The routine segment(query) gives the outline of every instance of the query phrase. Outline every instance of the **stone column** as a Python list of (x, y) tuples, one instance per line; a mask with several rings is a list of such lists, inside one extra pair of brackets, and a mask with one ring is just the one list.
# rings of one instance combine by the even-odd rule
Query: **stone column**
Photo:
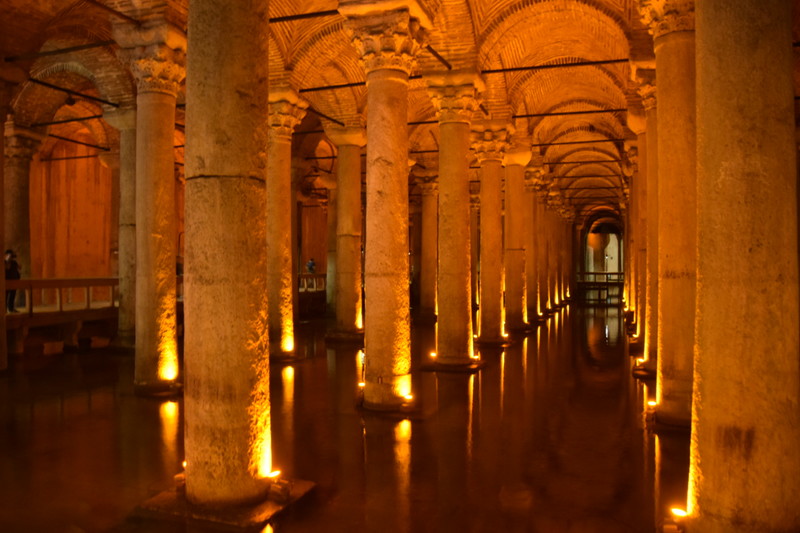
[(176, 334), (176, 262), (177, 258), (174, 159), (174, 138), (176, 97), (185, 73), (184, 68), (186, 44), (185, 34), (162, 20), (146, 30), (126, 25), (115, 26), (114, 33), (123, 57), (129, 60), (137, 85), (136, 150), (136, 314), (136, 358), (134, 384), (139, 392), (161, 392), (175, 387), (180, 374)]
[[(11, 96), (12, 83), (6, 81), (4, 69), (0, 69), (0, 117), (6, 117)], [(0, 328), (0, 372), (5, 371), (8, 367), (7, 331), (5, 327)], [(0, 168), (0, 182), (5, 183), (4, 175), (5, 173), (5, 141), (0, 144), (0, 160), (4, 161)], [(5, 186), (0, 189), (0, 216), (5, 221)], [(0, 241), (3, 251), (7, 248), (5, 234), (5, 224), (0, 224)], [(0, 310), (0, 319), (5, 325), (6, 307), (4, 304)], [(0, 281), (0, 294), (5, 295), (5, 276)], [(11, 402), (4, 402), (8, 406)]]
[(272, 87), (269, 96), (269, 124), (267, 170), (267, 275), (269, 299), (270, 351), (273, 358), (293, 357), (295, 347), (294, 336), (294, 274), (292, 256), (296, 233), (287, 229), (292, 228), (292, 203), (296, 202), (292, 191), (291, 144), (293, 130), (301, 121), (308, 106), (293, 90)]
[(674, 425), (689, 426), (691, 417), (692, 372), (694, 344), (695, 287), (696, 283), (696, 247), (695, 87), (694, 1), (690, 0), (670, 0), (656, 5), (644, 0), (641, 9), (644, 21), (649, 24), (654, 37), (659, 100), (658, 111), (659, 219), (663, 221), (659, 243), (659, 329), (658, 333), (657, 416), (661, 422)]
[(376, 409), (397, 409), (408, 403), (411, 396), (408, 231), (408, 79), (419, 44), (416, 39), (417, 23), (406, 8), (375, 13), (382, 8), (380, 3), (368, 5), (353, 1), (339, 4), (340, 13), (349, 17), (348, 23), (355, 44), (364, 62), (367, 79), (367, 181), (365, 283), (366, 304), (365, 331), (366, 376), (364, 394), (364, 406)]
[(654, 374), (657, 368), (658, 354), (658, 341), (659, 263), (659, 218), (658, 153), (658, 125), (656, 101), (655, 72), (651, 70), (644, 73), (648, 79), (639, 90), (645, 111), (646, 125), (646, 187), (648, 192), (646, 199), (646, 210), (648, 214), (646, 245), (647, 250), (646, 257), (645, 322), (645, 343), (643, 355), (645, 361), (642, 367), (648, 374)]
[(697, 3), (697, 141), (698, 270), (693, 421), (690, 459), (689, 520), (686, 531), (710, 533), (740, 531), (780, 532), (800, 530), (800, 384), (798, 318), (797, 189), (791, 3), (778, 0), (705, 0)]
[(639, 347), (643, 346), (646, 316), (647, 286), (646, 280), (647, 266), (647, 155), (646, 119), (642, 109), (638, 107), (632, 108), (629, 104), (629, 109), (627, 121), (628, 126), (637, 137), (636, 147), (631, 152), (633, 164), (635, 168), (632, 179), (633, 206), (637, 216), (633, 222), (636, 228), (636, 237), (633, 244), (632, 254), (635, 264), (635, 278), (636, 298), (634, 310), (634, 317), (635, 329), (632, 334), (634, 338), (633, 342)]
[(212, 506), (237, 505), (264, 498), (268, 487), (264, 476), (272, 470), (270, 423), (266, 261), (266, 151), (268, 132), (267, 86), (268, 2), (228, 2), (221, 0), (193, 0), (189, 27), (190, 45), (187, 85), (186, 172), (186, 216), (185, 321), (186, 379), (185, 400), (186, 498), (193, 504)]
[(337, 164), (337, 221), (336, 238), (337, 258), (335, 298), (336, 331), (332, 337), (357, 340), (363, 338), (362, 281), (362, 235), (361, 182), (361, 149), (366, 143), (365, 130), (359, 126), (346, 128), (330, 128), (326, 130), (328, 136), (336, 146), (338, 151)]
[[(33, 131), (18, 127), (10, 120), (5, 123), (5, 147), (4, 170), (5, 195), (4, 199), (5, 217), (5, 239), (6, 249), (12, 249), (16, 253), (22, 278), (31, 278), (30, 225), (30, 167), (32, 158), (38, 151), (44, 136)], [(22, 297), (19, 290), (18, 299)]]
[(554, 310), (559, 306), (560, 302), (558, 291), (558, 247), (556, 226), (558, 216), (556, 212), (558, 205), (558, 195), (553, 191), (549, 191), (546, 201), (545, 210), (545, 234), (547, 245), (546, 267), (549, 305), (549, 310)]
[(539, 313), (540, 317), (544, 317), (548, 312), (550, 308), (550, 298), (548, 278), (548, 221), (547, 212), (545, 204), (546, 186), (545, 176), (538, 174), (534, 180), (534, 185), (536, 192), (535, 206), (536, 234), (535, 240), (537, 263), (536, 267), (537, 271), (539, 298)]
[(479, 300), (479, 279), (479, 269), (480, 231), (479, 227), (480, 211), (479, 183), (475, 182), (470, 182), (470, 199), (469, 203), (470, 213), (470, 271), (472, 300), (471, 304), (473, 310), (477, 309)]
[(334, 182), (326, 184), (327, 194), (327, 204), (325, 207), (327, 210), (326, 222), (327, 230), (327, 255), (325, 263), (326, 265), (326, 314), (334, 314), (336, 295), (336, 272), (338, 263), (336, 243), (338, 211), (337, 190), (337, 184)]
[(525, 262), (526, 296), (527, 314), (528, 321), (531, 325), (540, 318), (539, 306), (538, 253), (537, 247), (539, 236), (539, 228), (540, 222), (537, 218), (537, 207), (535, 179), (539, 172), (539, 165), (530, 165), (526, 168), (525, 179), (524, 208)]
[(470, 125), (473, 114), (479, 105), (478, 94), (484, 87), (482, 79), (473, 72), (450, 72), (444, 75), (429, 75), (429, 87), (433, 104), (437, 111), (440, 132), (439, 175), (438, 301), (439, 311), (437, 334), (437, 363), (451, 368), (473, 364), (472, 290), (472, 252), (474, 245), (471, 234), (471, 210), (464, 208), (471, 204), (469, 174)]
[(502, 164), (509, 136), (512, 132), (510, 126), (504, 123), (488, 121), (474, 127), (472, 146), (480, 166), (480, 242), (480, 259), (481, 263), (480, 280), (480, 331), (479, 342), (490, 344), (501, 344), (505, 343), (504, 326), (503, 290), (504, 284), (503, 251), (502, 190), (503, 171)]
[(504, 241), (506, 330), (520, 332), (528, 329), (528, 323), (526, 297), (526, 238), (525, 228), (526, 214), (525, 167), (531, 159), (531, 149), (518, 147), (506, 152), (505, 157), (505, 235)]
[(119, 157), (119, 200), (117, 254), (119, 287), (118, 330), (115, 345), (126, 348), (135, 348), (136, 246), (136, 109), (104, 111), (104, 120), (119, 131), (120, 138)]
[(438, 210), (438, 185), (435, 174), (426, 178), (417, 178), (422, 195), (421, 216), (421, 259), (419, 276), (420, 284), (420, 304), (419, 319), (430, 323), (436, 320), (437, 309), (436, 304), (437, 274)]

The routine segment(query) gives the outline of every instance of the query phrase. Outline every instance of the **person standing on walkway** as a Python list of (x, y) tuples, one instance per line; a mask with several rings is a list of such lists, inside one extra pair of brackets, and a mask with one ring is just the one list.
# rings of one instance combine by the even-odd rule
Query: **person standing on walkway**
[[(5, 250), (5, 280), (17, 280), (21, 278), (20, 267), (16, 259), (16, 254), (10, 249)], [(6, 308), (8, 312), (16, 312), (15, 303), (16, 293), (16, 289), (6, 290)]]

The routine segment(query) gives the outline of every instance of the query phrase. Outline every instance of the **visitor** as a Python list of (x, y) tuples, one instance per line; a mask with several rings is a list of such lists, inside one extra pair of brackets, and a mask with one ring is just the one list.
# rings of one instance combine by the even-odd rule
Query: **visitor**
[[(16, 260), (16, 254), (10, 249), (5, 250), (5, 280), (17, 280), (21, 278), (19, 263)], [(8, 312), (16, 312), (15, 303), (16, 293), (16, 289), (6, 290), (6, 308)]]
[(316, 265), (316, 264), (313, 257), (311, 258), (310, 258), (306, 265), (306, 268), (309, 273), (315, 273)]

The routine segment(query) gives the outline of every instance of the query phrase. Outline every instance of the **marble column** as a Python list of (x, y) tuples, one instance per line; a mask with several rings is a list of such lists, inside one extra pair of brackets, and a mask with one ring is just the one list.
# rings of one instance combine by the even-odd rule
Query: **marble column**
[(655, 71), (651, 70), (643, 74), (647, 76), (639, 90), (645, 111), (646, 127), (646, 177), (647, 185), (646, 210), (648, 214), (646, 245), (647, 250), (646, 257), (645, 322), (645, 342), (643, 355), (645, 359), (642, 368), (649, 373), (656, 374), (658, 358), (658, 344), (659, 260), (659, 207), (658, 162), (658, 125), (656, 101)]
[(438, 235), (438, 191), (439, 187), (435, 175), (429, 175), (424, 178), (418, 178), (418, 185), (422, 194), (421, 217), (421, 256), (419, 277), (420, 283), (420, 303), (419, 318), (424, 321), (431, 322), (436, 321), (437, 309), (436, 293), (437, 289), (437, 270), (438, 264), (437, 257)]
[(325, 132), (338, 149), (337, 166), (337, 217), (336, 240), (337, 256), (335, 300), (336, 330), (332, 337), (350, 338), (354, 340), (363, 338), (362, 282), (362, 264), (361, 149), (366, 143), (365, 130), (361, 127), (328, 128)]
[(128, 60), (137, 83), (136, 150), (136, 295), (135, 338), (136, 354), (134, 384), (139, 393), (156, 393), (177, 388), (180, 375), (176, 333), (176, 265), (177, 257), (174, 158), (174, 139), (176, 98), (184, 75), (186, 40), (183, 32), (161, 20), (146, 30), (130, 25), (115, 26), (114, 35), (121, 48), (121, 55)]
[(665, 424), (690, 426), (694, 340), (697, 232), (696, 218), (695, 69), (694, 4), (692, 0), (671, 0), (656, 4), (643, 0), (640, 4), (644, 22), (649, 25), (654, 36), (657, 83), (659, 87), (658, 123), (659, 213), (660, 227), (659, 250), (659, 308), (657, 395), (657, 419)]
[(472, 290), (471, 275), (472, 257), (471, 212), (466, 206), (471, 205), (469, 174), (470, 152), (470, 127), (472, 116), (479, 104), (478, 95), (484, 88), (482, 79), (473, 72), (450, 72), (444, 75), (429, 76), (429, 89), (438, 118), (440, 135), (439, 172), (438, 304), (437, 353), (437, 364), (453, 368), (473, 365)]
[(503, 294), (504, 286), (504, 271), (502, 201), (503, 160), (509, 137), (512, 132), (510, 126), (501, 122), (487, 121), (474, 126), (472, 146), (480, 167), (480, 292), (480, 325), (479, 342), (487, 344), (501, 344), (505, 343)]
[(326, 314), (334, 315), (336, 296), (336, 272), (338, 264), (336, 241), (338, 218), (337, 184), (334, 182), (326, 184), (327, 196), (327, 203), (324, 208), (326, 209), (327, 243), (326, 272), (325, 270), (326, 278), (325, 284), (326, 290)]
[(517, 148), (506, 150), (505, 159), (505, 230), (504, 241), (506, 330), (520, 332), (528, 329), (526, 281), (526, 236), (525, 229), (526, 213), (525, 168), (531, 157), (530, 148)]
[[(4, 203), (5, 215), (5, 241), (6, 249), (12, 249), (16, 253), (22, 278), (31, 278), (30, 213), (30, 168), (32, 158), (38, 151), (44, 136), (36, 132), (17, 126), (10, 120), (5, 123), (4, 187), (5, 191)], [(21, 297), (22, 291), (18, 291), (18, 301)]]
[(413, 400), (411, 382), (408, 234), (408, 79), (419, 45), (416, 34), (419, 24), (411, 17), (408, 7), (380, 13), (381, 3), (367, 5), (354, 1), (339, 4), (340, 13), (348, 17), (347, 23), (365, 67), (367, 80), (367, 187), (365, 265), (365, 353), (366, 361), (364, 403), (366, 408), (391, 410), (402, 408)]
[(535, 178), (539, 172), (538, 165), (530, 165), (526, 168), (524, 201), (525, 253), (526, 301), (528, 322), (532, 324), (540, 319), (539, 307), (538, 252), (539, 227), (540, 222), (537, 218), (537, 207)]
[(689, 499), (687, 532), (800, 532), (800, 397), (797, 220), (797, 191), (792, 4), (779, 0), (703, 1), (697, 3), (697, 128), (698, 284)]
[(289, 89), (271, 87), (269, 97), (269, 121), (267, 171), (267, 198), (266, 205), (267, 227), (267, 274), (271, 357), (292, 358), (295, 349), (294, 332), (295, 295), (293, 261), (294, 231), (286, 231), (292, 227), (292, 204), (296, 201), (292, 191), (291, 146), (292, 133), (303, 117), (308, 106), (295, 92)]
[[(12, 83), (6, 81), (4, 69), (0, 69), (0, 117), (5, 117), (7, 113), (12, 91)], [(5, 371), (8, 367), (7, 331), (5, 327), (0, 329), (0, 372)], [(3, 165), (0, 165), (0, 182), (5, 183), (5, 141), (0, 144), (0, 161), (3, 161)], [(0, 189), (0, 217), (5, 221), (5, 186)], [(0, 223), (0, 244), (3, 250), (7, 249), (5, 234), (5, 225)], [(0, 310), (0, 318), (5, 324), (6, 308), (4, 304)], [(5, 295), (5, 276), (0, 281), (0, 294)], [(4, 404), (8, 405), (11, 403), (6, 401)]]
[(266, 151), (268, 132), (267, 86), (268, 66), (267, 2), (228, 2), (221, 0), (193, 0), (189, 28), (190, 50), (187, 77), (185, 283), (185, 416), (186, 496), (190, 503), (206, 506), (233, 506), (263, 499), (269, 487), (265, 477), (272, 469), (270, 425), (266, 242)]
[(537, 273), (539, 292), (539, 311), (540, 317), (544, 317), (550, 309), (550, 291), (548, 279), (548, 220), (547, 211), (545, 203), (546, 189), (546, 181), (544, 175), (538, 175), (534, 181), (534, 186), (536, 190), (535, 218), (537, 222), (535, 243), (537, 251), (536, 255), (537, 259)]
[(134, 348), (135, 344), (136, 286), (136, 141), (136, 109), (106, 111), (103, 116), (107, 123), (118, 130), (120, 135), (119, 158), (119, 200), (117, 254), (119, 287), (118, 328), (115, 344), (125, 348)]

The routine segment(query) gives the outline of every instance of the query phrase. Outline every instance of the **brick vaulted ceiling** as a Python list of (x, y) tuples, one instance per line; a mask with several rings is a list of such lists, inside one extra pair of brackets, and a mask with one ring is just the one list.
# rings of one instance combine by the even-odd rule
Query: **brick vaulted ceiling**
[[(624, 206), (630, 166), (626, 160), (626, 141), (546, 145), (555, 142), (619, 139), (636, 140), (627, 126), (629, 113), (642, 113), (629, 62), (577, 67), (483, 73), (486, 84), (482, 107), (474, 119), (502, 119), (515, 125), (515, 143), (533, 145), (534, 159), (557, 193), (585, 216), (596, 210), (620, 213)], [(652, 41), (639, 19), (638, 0), (418, 0), (431, 15), (432, 27), (426, 28), (429, 46), (456, 69), (491, 70), (622, 59), (652, 62)], [(129, 70), (118, 58), (115, 43), (65, 54), (30, 57), (26, 54), (112, 40), (112, 26), (119, 18), (94, 4), (100, 3), (139, 20), (162, 16), (180, 29), (186, 29), (188, 0), (4, 0), (0, 5), (0, 54), (14, 60), (2, 62), (3, 76), (15, 79), (36, 78), (124, 105), (135, 103), (135, 86)], [(332, 90), (309, 91), (305, 89), (365, 81), (364, 72), (347, 32), (344, 17), (336, 13), (338, 0), (270, 0), (270, 17), (329, 12), (326, 16), (271, 23), (270, 62), (272, 83), (298, 89), (316, 111), (345, 123), (359, 124), (366, 112), (366, 88), (362, 85)], [(82, 101), (83, 109), (65, 110), (67, 104), (76, 105), (63, 93), (25, 82), (17, 87), (12, 103), (16, 122), (25, 126), (80, 112), (95, 114), (103, 111), (96, 102)], [(446, 68), (430, 51), (421, 50), (416, 73), (423, 76), (410, 82), (409, 122), (434, 120), (435, 113), (426, 89), (425, 73)], [(435, 124), (410, 125), (411, 147), (415, 150), (436, 150), (439, 136)], [(86, 128), (101, 143), (115, 137), (100, 120)], [(524, 115), (627, 108), (613, 113), (571, 114), (529, 117)], [(796, 23), (795, 40), (800, 40), (800, 23)], [(315, 144), (302, 144), (313, 151)]]

